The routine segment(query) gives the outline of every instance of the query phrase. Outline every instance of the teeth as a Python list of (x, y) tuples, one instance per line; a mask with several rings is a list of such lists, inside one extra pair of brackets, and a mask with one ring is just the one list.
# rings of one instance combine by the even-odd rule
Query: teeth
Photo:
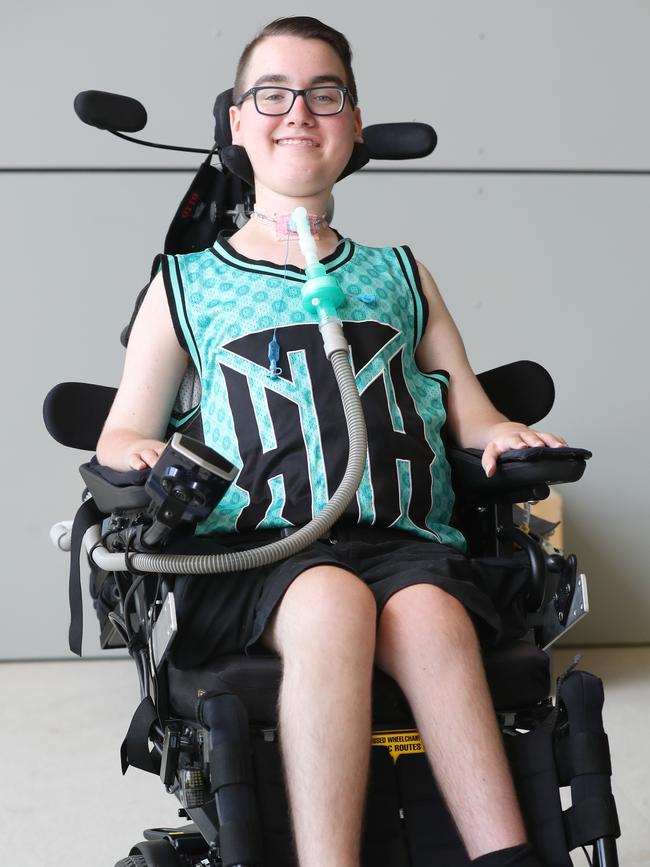
[(275, 141), (279, 145), (301, 145), (305, 146), (314, 147), (315, 143), (310, 140), (296, 139), (283, 139)]

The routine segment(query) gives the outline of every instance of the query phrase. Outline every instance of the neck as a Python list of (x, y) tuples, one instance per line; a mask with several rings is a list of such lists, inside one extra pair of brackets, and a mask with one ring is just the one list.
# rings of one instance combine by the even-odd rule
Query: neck
[(303, 206), (309, 214), (322, 214), (326, 212), (331, 194), (331, 186), (312, 195), (298, 196), (283, 195), (264, 186), (257, 178), (255, 188), (256, 207), (268, 214), (290, 214), (296, 207)]
[[(275, 234), (275, 239), (279, 241), (284, 241), (298, 238), (298, 231), (290, 225), (291, 214), (271, 214), (261, 209), (256, 205), (252, 215), (253, 218), (269, 226), (273, 227)], [(319, 233), (327, 227), (326, 216), (324, 213), (318, 214), (307, 213), (307, 218), (309, 222), (311, 234), (317, 241), (320, 237)]]
[(256, 203), (252, 218), (243, 230), (246, 236), (253, 236), (273, 242), (297, 241), (297, 233), (288, 227), (289, 219), (295, 208), (302, 206), (308, 212), (312, 233), (317, 241), (331, 242), (337, 238), (327, 224), (325, 216), (330, 197), (330, 190), (326, 189), (317, 195), (298, 197), (280, 195), (256, 182)]
[[(290, 236), (285, 240), (280, 242), (276, 239), (274, 226), (252, 217), (240, 230), (228, 238), (229, 244), (237, 251), (247, 257), (256, 260), (267, 260), (280, 265), (286, 262), (304, 270), (305, 265), (304, 258), (300, 248), (298, 238)], [(316, 242), (319, 259), (323, 259), (335, 250), (339, 242), (337, 234), (326, 225), (319, 233), (319, 237)]]
[[(290, 234), (283, 237), (279, 244), (276, 234), (276, 227), (274, 222), (253, 218), (228, 240), (238, 251), (254, 259), (266, 259), (283, 264), (288, 250), (288, 262), (302, 268), (304, 264), (296, 235)], [(269, 189), (256, 179), (255, 189), (256, 201), (256, 209), (271, 216), (280, 215), (289, 216), (296, 207), (303, 206), (311, 215), (321, 215), (326, 212), (330, 197), (331, 188), (327, 188), (318, 194), (311, 196), (283, 196)], [(324, 222), (317, 227), (319, 236), (316, 242), (320, 259), (334, 250), (338, 242), (337, 234)]]

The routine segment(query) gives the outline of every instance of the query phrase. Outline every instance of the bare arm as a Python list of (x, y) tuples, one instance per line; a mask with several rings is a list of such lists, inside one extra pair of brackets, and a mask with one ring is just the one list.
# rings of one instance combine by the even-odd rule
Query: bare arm
[(423, 291), (429, 304), (429, 319), (416, 353), (417, 364), (423, 372), (442, 368), (450, 373), (451, 381), (448, 405), (448, 424), (451, 437), (461, 448), (476, 448), (484, 451), (482, 462), (487, 475), (491, 476), (495, 472), (497, 456), (510, 449), (543, 446), (557, 447), (567, 445), (563, 439), (552, 434), (532, 430), (520, 423), (510, 421), (496, 409), (487, 397), (470, 366), (462, 339), (452, 318), (429, 271), (418, 262)]
[(179, 344), (172, 323), (161, 273), (152, 281), (139, 311), (130, 336), (121, 383), (97, 445), (97, 455), (99, 462), (118, 470), (142, 469), (153, 466), (165, 445), (162, 441), (180, 382), (188, 362), (188, 356)]

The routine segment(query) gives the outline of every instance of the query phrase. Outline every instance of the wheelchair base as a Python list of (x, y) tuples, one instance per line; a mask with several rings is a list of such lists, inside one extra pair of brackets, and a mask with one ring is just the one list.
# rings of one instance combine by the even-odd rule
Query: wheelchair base
[[(620, 834), (609, 779), (609, 750), (602, 724), (602, 683), (596, 676), (571, 669), (559, 678), (555, 705), (548, 700), (520, 713), (514, 711), (501, 718), (502, 733), (529, 836), (544, 867), (571, 867), (570, 850), (587, 845), (593, 847), (593, 864), (599, 867), (618, 867), (615, 838)], [(469, 867), (470, 862), (433, 777), (415, 730), (397, 726), (374, 731), (361, 864), (388, 867), (425, 867), (432, 863), (443, 863), (448, 867)], [(221, 859), (219, 816), (215, 800), (179, 812), (193, 821), (178, 828), (156, 828), (145, 831), (145, 840), (131, 851), (141, 859), (123, 867), (220, 867), (226, 864), (248, 864), (261, 867), (289, 867), (296, 864), (279, 745), (275, 728), (251, 726), (248, 731), (252, 773), (264, 855), (261, 861)], [(560, 800), (560, 786), (572, 787), (572, 806), (563, 812)]]

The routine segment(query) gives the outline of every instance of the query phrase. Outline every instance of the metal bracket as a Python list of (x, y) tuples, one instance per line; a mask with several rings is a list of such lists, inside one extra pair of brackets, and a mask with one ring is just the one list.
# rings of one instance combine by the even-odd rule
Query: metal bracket
[(165, 657), (178, 630), (174, 594), (170, 591), (166, 597), (157, 619), (153, 627), (151, 640), (153, 661), (158, 670)]
[(547, 650), (555, 641), (564, 634), (585, 616), (589, 613), (589, 607), (586, 575), (582, 573), (576, 577), (574, 592), (571, 597), (567, 615), (563, 617), (563, 610), (558, 610), (556, 600), (552, 600), (544, 607), (542, 621), (539, 627), (538, 640), (543, 649)]

